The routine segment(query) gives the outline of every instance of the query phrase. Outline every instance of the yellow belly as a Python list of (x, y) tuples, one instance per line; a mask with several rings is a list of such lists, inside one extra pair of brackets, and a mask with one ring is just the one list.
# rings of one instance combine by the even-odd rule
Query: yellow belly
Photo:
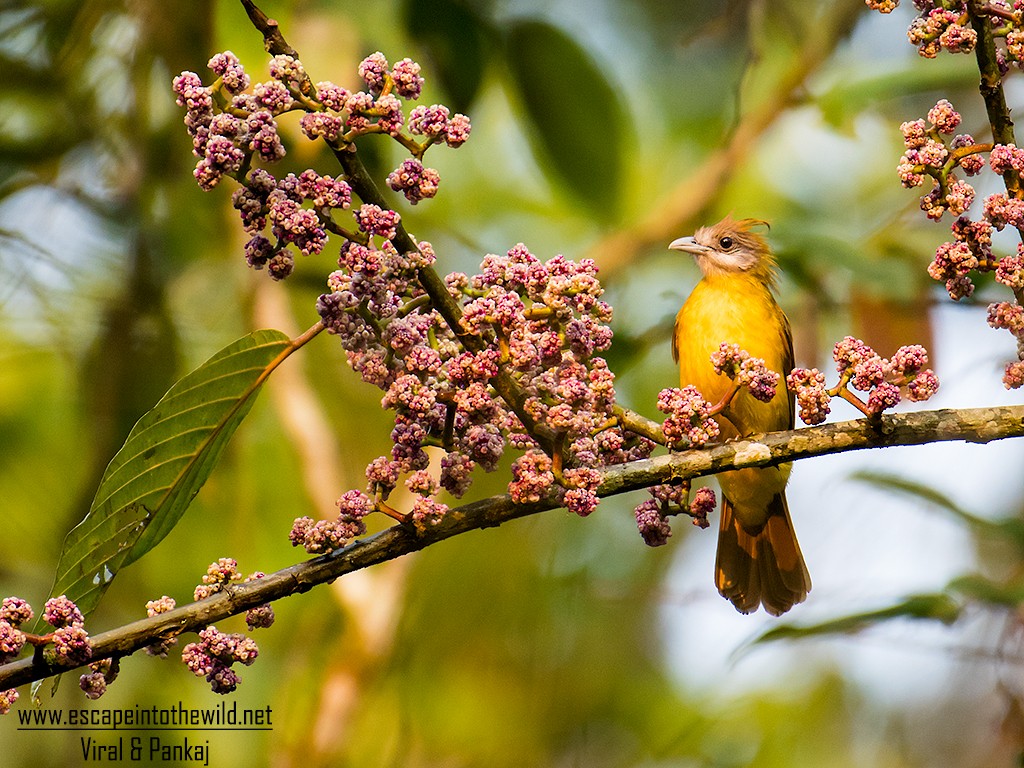
[[(681, 386), (694, 385), (711, 404), (719, 402), (734, 386), (728, 378), (715, 372), (709, 357), (724, 343), (735, 343), (754, 357), (762, 358), (770, 370), (781, 374), (775, 397), (768, 404), (756, 400), (745, 390), (739, 392), (730, 405), (717, 419), (724, 439), (792, 428), (793, 422), (791, 400), (785, 388), (784, 378), (792, 366), (791, 342), (785, 318), (766, 285), (743, 275), (728, 275), (702, 279), (676, 317), (675, 346), (678, 356)], [(758, 525), (772, 498), (784, 489), (790, 472), (790, 465), (728, 472), (718, 476), (724, 494), (735, 503), (745, 525)]]

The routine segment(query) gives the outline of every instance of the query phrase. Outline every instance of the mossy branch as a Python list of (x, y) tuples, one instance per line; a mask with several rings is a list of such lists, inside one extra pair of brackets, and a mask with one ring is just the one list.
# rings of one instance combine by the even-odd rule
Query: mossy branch
[[(883, 416), (877, 420), (862, 419), (770, 434), (603, 468), (599, 496), (606, 497), (658, 484), (714, 474), (729, 469), (765, 466), (862, 449), (950, 441), (981, 443), (1024, 435), (1024, 405), (958, 410), (938, 410)], [(506, 522), (559, 507), (554, 497), (534, 504), (514, 504), (508, 495), (498, 495), (450, 509), (438, 525), (418, 532), (413, 526), (399, 524), (329, 554), (294, 565), (253, 581), (234, 586), (201, 602), (184, 605), (168, 612), (92, 636), (93, 660), (126, 656), (155, 642), (202, 629), (211, 624), (265, 603), (307, 591), (349, 573), (404, 556), (467, 531), (499, 526)], [(69, 671), (46, 662), (41, 655), (0, 665), (0, 691)]]

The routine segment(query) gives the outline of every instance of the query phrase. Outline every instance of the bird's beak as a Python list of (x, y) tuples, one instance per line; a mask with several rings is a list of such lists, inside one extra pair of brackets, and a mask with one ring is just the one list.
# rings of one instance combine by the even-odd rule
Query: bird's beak
[(696, 255), (707, 253), (710, 249), (706, 246), (700, 244), (695, 241), (693, 236), (679, 238), (671, 242), (668, 247), (669, 249), (687, 252)]

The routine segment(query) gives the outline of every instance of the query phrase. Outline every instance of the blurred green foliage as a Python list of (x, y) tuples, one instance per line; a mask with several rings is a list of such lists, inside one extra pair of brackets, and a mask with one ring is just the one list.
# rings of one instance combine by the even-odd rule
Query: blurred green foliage
[[(899, 343), (928, 342), (930, 289), (922, 267), (943, 232), (910, 215), (917, 201), (895, 182), (899, 122), (922, 115), (940, 95), (952, 100), (979, 131), (984, 125), (970, 57), (921, 62), (902, 39), (910, 8), (883, 19), (858, 1), (662, 0), (400, 0), (359, 3), (267, 1), (263, 8), (278, 21), (313, 76), (351, 86), (358, 61), (373, 50), (421, 60), (427, 81), (424, 103), (444, 102), (473, 116), (473, 139), (457, 152), (431, 151), (443, 181), (438, 199), (401, 211), (412, 232), (433, 242), (445, 270), (472, 270), (484, 254), (524, 241), (540, 256), (598, 257), (616, 313), (614, 364), (623, 401), (649, 414), (658, 389), (676, 380), (666, 343), (672, 316), (696, 278), (694, 268), (665, 253), (662, 228), (680, 235), (729, 211), (770, 219), (784, 274), (782, 299), (795, 323), (799, 357), (813, 363), (838, 333), (888, 340), (886, 318), (906, 314)], [(946, 592), (893, 604), (843, 626), (844, 606), (834, 604), (772, 647), (763, 684), (727, 673), (708, 688), (689, 683), (677, 670), (705, 666), (708, 644), (682, 645), (668, 629), (670, 607), (701, 637), (702, 605), (720, 602), (708, 579), (681, 592), (671, 568), (695, 548), (684, 530), (663, 550), (645, 550), (632, 526), (629, 500), (611, 500), (586, 522), (557, 513), (467, 536), (275, 606), (278, 624), (257, 634), (262, 658), (243, 671), (238, 706), (274, 708), (273, 733), (207, 733), (217, 764), (371, 766), (982, 766), (1006, 764), (1023, 744), (1019, 692), (956, 685), (972, 668), (955, 666), (943, 698), (890, 701), (862, 687), (846, 664), (843, 648), (796, 637), (863, 628), (881, 616), (949, 615)], [(310, 325), (331, 257), (303, 260), (286, 286), (245, 270), (229, 189), (202, 194), (192, 182), (190, 146), (168, 85), (180, 70), (202, 71), (211, 53), (230, 47), (260, 79), (265, 55), (236, 1), (43, 0), (0, 4), (0, 482), (4, 490), (0, 591), (42, 603), (64, 534), (86, 513), (102, 471), (137, 419), (181, 375), (240, 335), (269, 324), (294, 334)], [(143, 615), (145, 601), (167, 593), (186, 603), (209, 561), (232, 555), (244, 571), (277, 569), (297, 560), (286, 538), (293, 517), (330, 510), (334, 495), (360, 483), (365, 463), (387, 450), (389, 427), (375, 391), (356, 380), (337, 345), (323, 336), (275, 375), (180, 525), (110, 588), (92, 626), (110, 628)], [(84, 703), (71, 675), (46, 707), (213, 706), (219, 699), (172, 659), (127, 658), (120, 678), (99, 703)], [(1021, 564), (1017, 518), (1002, 528), (1015, 546), (993, 547), (991, 530), (968, 525), (964, 534), (985, 556), (984, 578), (950, 584), (955, 599), (1000, 605), (990, 587)], [(20, 733), (10, 717), (0, 721), (6, 765), (78, 765), (79, 733)], [(333, 169), (331, 157), (285, 121), (292, 142), (282, 170)], [(981, 625), (1008, 639), (994, 650), (1014, 675), (1015, 603)], [(386, 173), (401, 155), (383, 139), (366, 147), (369, 166)], [(309, 395), (322, 432), (305, 428), (294, 411)], [(504, 471), (479, 479), (473, 494), (500, 493)], [(908, 623), (899, 637), (914, 654), (922, 642)]]

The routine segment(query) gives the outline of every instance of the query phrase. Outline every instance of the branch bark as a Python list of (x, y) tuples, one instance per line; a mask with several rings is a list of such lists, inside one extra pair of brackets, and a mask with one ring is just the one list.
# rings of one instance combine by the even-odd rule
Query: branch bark
[[(967, 3), (967, 11), (972, 27), (977, 34), (975, 53), (980, 75), (979, 91), (984, 101), (989, 122), (992, 129), (993, 139), (996, 144), (1015, 144), (1014, 127), (1006, 101), (1002, 83), (1002, 76), (999, 67), (994, 36), (985, 3), (971, 0)], [(1003, 176), (1005, 185), (1009, 194), (1015, 197), (1020, 197), (1021, 191), (1020, 177), (1017, 171), (1010, 169)]]
[[(951, 441), (982, 443), (1024, 435), (1024, 405), (958, 410), (939, 410), (884, 416), (876, 422), (862, 419), (770, 434), (603, 468), (599, 495), (606, 497), (667, 482), (709, 475), (729, 469), (764, 466), (861, 449)], [(559, 507), (555, 498), (518, 506), (505, 494), (488, 498), (451, 509), (439, 524), (421, 533), (406, 525), (396, 525), (335, 552), (282, 569), (263, 578), (235, 586), (208, 599), (93, 636), (93, 660), (128, 655), (156, 641), (194, 631), (267, 602), (306, 591), (351, 572), (392, 560), (468, 531), (491, 527)], [(0, 667), (0, 691), (69, 671), (37, 657), (17, 660)]]

